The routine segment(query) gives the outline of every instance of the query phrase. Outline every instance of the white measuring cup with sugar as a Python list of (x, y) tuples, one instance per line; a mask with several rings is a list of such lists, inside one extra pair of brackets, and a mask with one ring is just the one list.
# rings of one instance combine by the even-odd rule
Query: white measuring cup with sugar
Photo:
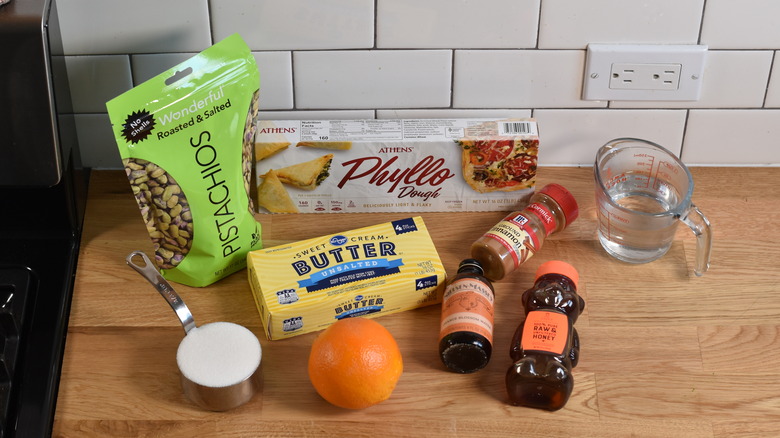
[[(140, 251), (134, 251), (126, 257), (127, 264), (149, 281), (166, 300), (178, 317), (185, 330), (185, 336), (179, 345), (177, 352), (177, 364), (180, 370), (182, 387), (187, 398), (200, 407), (213, 411), (225, 411), (239, 406), (250, 400), (261, 388), (261, 378), (260, 365), (262, 353), (261, 346), (256, 336), (248, 329), (240, 325), (227, 322), (213, 322), (197, 327), (189, 309), (172, 287), (155, 268), (146, 254)], [(135, 262), (134, 257), (140, 257), (144, 262), (144, 266)]]
[(597, 151), (594, 168), (596, 203), (598, 210), (598, 235), (600, 243), (607, 253), (620, 260), (632, 263), (646, 263), (662, 257), (670, 249), (678, 222), (683, 222), (692, 230), (697, 240), (696, 260), (694, 271), (698, 277), (708, 270), (711, 250), (711, 227), (707, 218), (691, 201), (694, 185), (691, 173), (678, 157), (660, 145), (645, 140), (632, 138), (620, 138), (609, 141)]

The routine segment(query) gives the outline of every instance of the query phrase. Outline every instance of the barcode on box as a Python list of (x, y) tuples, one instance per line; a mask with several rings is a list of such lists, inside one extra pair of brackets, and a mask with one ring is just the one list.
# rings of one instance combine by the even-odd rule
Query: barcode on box
[(498, 124), (499, 128), (499, 135), (520, 135), (524, 134), (531, 135), (537, 135), (536, 126), (536, 122), (526, 121), (518, 121), (514, 122), (501, 122)]

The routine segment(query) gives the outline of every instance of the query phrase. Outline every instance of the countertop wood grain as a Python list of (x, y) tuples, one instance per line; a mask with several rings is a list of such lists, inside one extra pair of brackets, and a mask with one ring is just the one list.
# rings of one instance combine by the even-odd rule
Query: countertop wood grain
[[(151, 251), (151, 245), (122, 171), (93, 171), (56, 411), (54, 437), (93, 437), (394, 436), (485, 436), (694, 437), (777, 436), (780, 423), (780, 235), (775, 219), (780, 213), (780, 168), (692, 168), (696, 185), (694, 200), (713, 223), (714, 242), (710, 272), (699, 278), (692, 275), (695, 239), (687, 227), (680, 227), (670, 252), (658, 261), (642, 265), (625, 264), (609, 257), (597, 243), (591, 168), (539, 168), (538, 185), (556, 181), (569, 188), (581, 204), (580, 217), (567, 230), (549, 238), (540, 252), (504, 281), (496, 283), (497, 301), (494, 355), (487, 368), (468, 376), (446, 372), (436, 356), (440, 305), (378, 318), (397, 338), (406, 368), (390, 400), (359, 412), (333, 407), (318, 396), (307, 379), (306, 362), (315, 333), (275, 342), (266, 340), (244, 270), (204, 289), (174, 284), (199, 324), (226, 320), (247, 326), (259, 336), (263, 349), (264, 392), (247, 404), (227, 413), (204, 412), (187, 401), (181, 391), (174, 353), (184, 333), (171, 309), (148, 283), (125, 264), (125, 257), (133, 250)], [(553, 413), (508, 405), (503, 379), (510, 362), (507, 346), (521, 316), (520, 293), (531, 285), (533, 272), (544, 260), (563, 259), (577, 267), (581, 275), (580, 292), (588, 304), (577, 324), (581, 339), (581, 361), (574, 371), (575, 391), (565, 408)], [(269, 246), (406, 217), (411, 214), (372, 214), (298, 215), (261, 216), (264, 245)], [(505, 215), (504, 213), (422, 214), (448, 272), (452, 274), (473, 240)]]

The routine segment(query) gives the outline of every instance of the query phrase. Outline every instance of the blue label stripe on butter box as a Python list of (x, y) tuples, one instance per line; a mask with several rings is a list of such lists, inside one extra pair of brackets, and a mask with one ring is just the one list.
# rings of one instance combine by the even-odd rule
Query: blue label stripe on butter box
[(392, 226), (395, 231), (396, 235), (405, 234), (403, 233), (413, 232), (418, 230), (417, 226), (413, 218), (404, 219), (391, 222)]
[(344, 312), (334, 317), (338, 320), (353, 317), (357, 317), (379, 312), (383, 309), (384, 306), (369, 306), (365, 307), (354, 309)]
[(391, 260), (385, 259), (374, 259), (343, 263), (321, 271), (313, 273), (308, 279), (298, 281), (299, 287), (307, 289), (307, 292), (312, 292), (353, 282), (398, 273), (403, 263), (402, 259)]

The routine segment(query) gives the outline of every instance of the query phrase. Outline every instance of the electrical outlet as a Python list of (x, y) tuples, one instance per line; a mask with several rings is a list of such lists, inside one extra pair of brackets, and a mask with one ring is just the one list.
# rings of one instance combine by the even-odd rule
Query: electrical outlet
[(697, 45), (617, 45), (589, 44), (583, 88), (583, 100), (688, 101), (699, 100), (707, 50), (707, 46)]
[(677, 90), (679, 86), (681, 68), (681, 64), (635, 64), (617, 63), (612, 65), (609, 88), (613, 89), (636, 90)]

